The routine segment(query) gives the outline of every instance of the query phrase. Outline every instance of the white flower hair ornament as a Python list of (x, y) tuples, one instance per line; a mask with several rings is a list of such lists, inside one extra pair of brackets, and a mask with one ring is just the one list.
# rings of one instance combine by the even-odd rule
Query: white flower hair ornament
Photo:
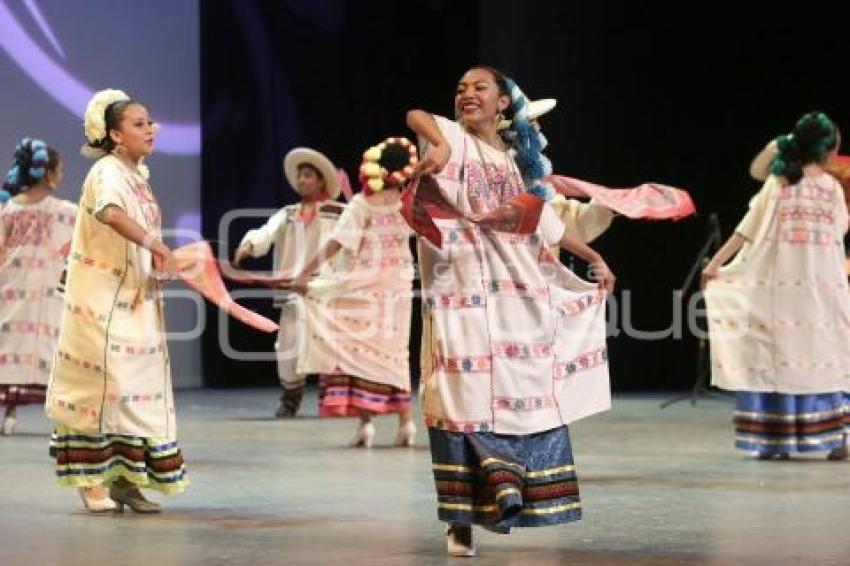
[(97, 159), (107, 154), (100, 146), (107, 136), (105, 118), (106, 109), (113, 103), (131, 100), (129, 96), (121, 90), (111, 89), (106, 89), (95, 93), (88, 103), (84, 116), (84, 133), (88, 143), (81, 148), (81, 152), (84, 156)]

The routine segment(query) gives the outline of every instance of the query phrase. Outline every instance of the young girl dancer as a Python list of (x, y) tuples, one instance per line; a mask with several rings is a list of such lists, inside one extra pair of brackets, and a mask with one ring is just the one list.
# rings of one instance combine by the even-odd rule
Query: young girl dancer
[[(320, 416), (357, 416), (361, 421), (351, 444), (370, 447), (376, 431), (371, 419), (375, 414), (397, 413), (400, 419), (395, 445), (414, 446), (415, 427), (411, 420), (410, 380), (408, 347), (410, 327), (413, 269), (409, 240), (412, 233), (400, 213), (400, 191), (410, 177), (417, 162), (416, 148), (405, 138), (390, 138), (365, 152), (360, 177), (364, 189), (350, 201), (321, 254), (313, 259), (293, 286), (304, 293), (309, 337), (305, 356), (299, 360), (299, 371), (320, 374)], [(308, 283), (308, 276), (320, 264), (322, 268), (318, 278)]]

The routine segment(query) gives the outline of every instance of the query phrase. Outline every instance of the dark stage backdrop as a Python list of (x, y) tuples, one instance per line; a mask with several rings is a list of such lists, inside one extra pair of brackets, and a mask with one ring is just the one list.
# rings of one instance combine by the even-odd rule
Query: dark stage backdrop
[[(226, 212), (239, 208), (277, 208), (295, 200), (281, 173), (281, 156), (295, 145), (319, 148), (354, 178), (362, 149), (389, 134), (405, 133), (404, 112), (415, 106), (450, 116), (455, 83), (464, 69), (479, 61), (499, 67), (515, 78), (531, 98), (557, 97), (559, 107), (541, 121), (551, 144), (547, 151), (558, 172), (614, 186), (627, 186), (651, 180), (688, 188), (695, 199), (701, 215), (680, 223), (644, 223), (619, 220), (596, 244), (620, 279), (614, 314), (619, 334), (609, 340), (613, 386), (618, 390), (688, 387), (695, 377), (696, 342), (685, 326), (681, 338), (675, 338), (673, 291), (680, 286), (707, 234), (709, 213), (718, 213), (725, 238), (746, 210), (746, 203), (759, 187), (746, 173), (750, 158), (772, 137), (789, 129), (801, 113), (817, 108), (830, 114), (844, 130), (850, 130), (845, 38), (824, 24), (810, 25), (766, 5), (698, 13), (675, 7), (623, 2), (535, 2), (450, 0), (388, 1), (296, 0), (280, 1), (220, 0), (201, 2), (201, 49), (203, 134), (202, 201), (204, 235), (221, 243), (221, 253), (230, 255), (244, 232), (262, 222), (261, 218), (236, 220), (227, 235), (219, 230)], [(203, 337), (204, 372), (208, 385), (273, 384), (277, 379), (273, 361), (238, 362), (222, 354), (220, 330), (212, 324)], [(227, 339), (238, 350), (271, 352), (273, 340), (229, 321)], [(268, 298), (244, 302), (276, 318)], [(418, 367), (418, 323), (411, 342), (413, 368)], [(637, 338), (636, 331), (658, 333), (656, 339)]]

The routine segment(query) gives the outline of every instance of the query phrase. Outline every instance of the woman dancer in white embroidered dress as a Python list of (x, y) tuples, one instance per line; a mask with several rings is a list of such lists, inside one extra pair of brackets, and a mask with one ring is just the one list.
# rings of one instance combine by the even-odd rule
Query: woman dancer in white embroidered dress
[[(408, 125), (426, 141), (419, 174), (433, 174), (446, 198), (467, 217), (462, 220), (433, 219), (442, 233), (442, 248), (422, 242), (420, 260), (425, 302), (430, 310), (432, 363), (422, 376), (423, 413), (428, 424), (440, 519), (450, 524), (447, 533), (448, 553), (459, 556), (474, 555), (471, 524), (506, 533), (511, 527), (552, 525), (579, 519), (581, 511), (567, 423), (610, 407), (604, 324), (605, 294), (613, 288), (614, 278), (599, 254), (568, 233), (548, 203), (543, 208), (537, 229), (528, 235), (500, 232), (496, 224), (469, 220), (486, 218), (526, 191), (537, 194), (541, 155), (522, 152), (522, 143), (537, 133), (522, 113), (527, 101), (517, 87), (494, 68), (476, 67), (466, 72), (458, 84), (455, 101), (458, 122), (417, 110), (408, 112)], [(593, 265), (600, 283), (594, 284), (581, 280), (557, 262), (548, 248), (557, 243)], [(515, 134), (516, 161), (497, 129), (504, 112), (515, 111), (511, 133)]]

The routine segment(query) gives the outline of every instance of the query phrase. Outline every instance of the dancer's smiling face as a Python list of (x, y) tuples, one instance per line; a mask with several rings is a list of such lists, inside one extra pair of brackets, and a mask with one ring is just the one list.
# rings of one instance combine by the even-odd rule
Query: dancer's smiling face
[(455, 106), (456, 114), (461, 122), (468, 127), (475, 129), (483, 125), (498, 124), (499, 114), (508, 108), (510, 104), (510, 97), (501, 90), (496, 78), (490, 70), (479, 68), (473, 68), (466, 72), (460, 80), (457, 86), (455, 98)]

